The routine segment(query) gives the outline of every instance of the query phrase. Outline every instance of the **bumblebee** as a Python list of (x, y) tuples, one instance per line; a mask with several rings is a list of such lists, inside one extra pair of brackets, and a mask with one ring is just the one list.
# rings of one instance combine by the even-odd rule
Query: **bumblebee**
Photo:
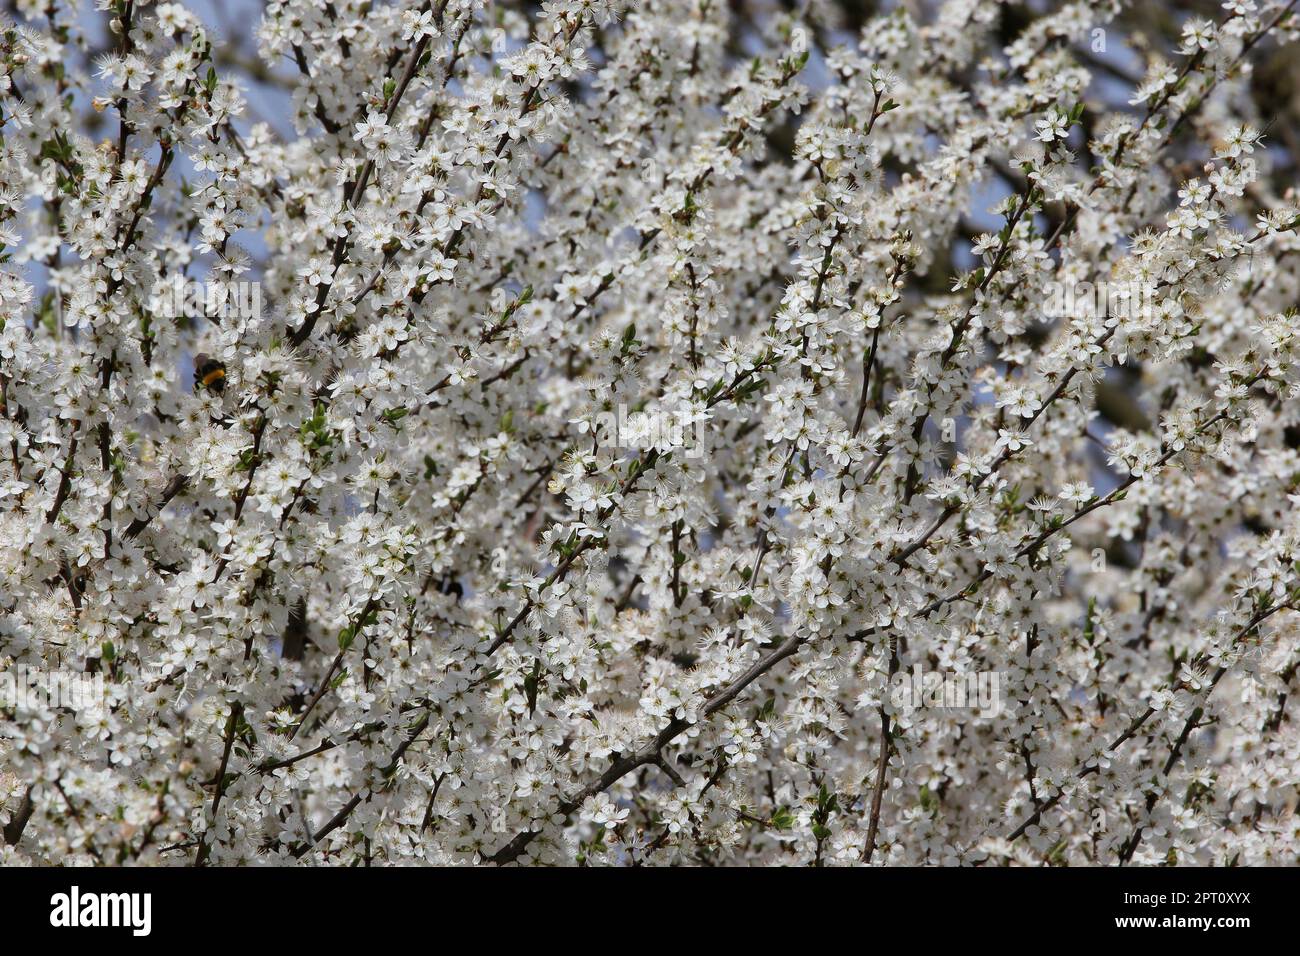
[(195, 389), (204, 388), (219, 394), (224, 391), (226, 376), (226, 369), (224, 363), (211, 358), (205, 353), (200, 353), (195, 358)]

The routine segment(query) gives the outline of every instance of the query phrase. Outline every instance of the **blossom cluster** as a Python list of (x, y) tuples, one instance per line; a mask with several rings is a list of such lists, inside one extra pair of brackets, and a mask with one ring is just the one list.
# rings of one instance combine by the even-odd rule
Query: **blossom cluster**
[[(1057, 864), (1294, 862), (1300, 843), (1300, 725), (1293, 716), (1300, 648), (1300, 279), (1295, 164), (1251, 94), (1252, 65), (1298, 38), (1293, 0), (1231, 0), (1114, 61), (1090, 44), (1127, 37), (1124, 0), (1057, 2), (1022, 23), (998, 0), (885, 4), (869, 15), (824, 0), (779, 6), (755, 0), (267, 0), (259, 20), (226, 37), (181, 2), (18, 0), (0, 30), (0, 667), (102, 677), (100, 707), (0, 701), (0, 864)], [(995, 674), (996, 707), (899, 706), (897, 676)], [(1137, 288), (1126, 309), (1047, 309), (1052, 289)], [(257, 308), (159, 308), (160, 295), (193, 285)], [(613, 440), (600, 421), (689, 425)]]

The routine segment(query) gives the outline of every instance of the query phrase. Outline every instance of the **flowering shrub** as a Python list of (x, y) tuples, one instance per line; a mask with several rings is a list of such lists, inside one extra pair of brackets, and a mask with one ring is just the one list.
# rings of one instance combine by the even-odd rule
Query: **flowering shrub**
[[(822, 1), (788, 7), (704, 0), (268, 1), (246, 57), (178, 2), (20, 0), (0, 42), (0, 388), (0, 666), (102, 679), (99, 706), (67, 706), (68, 696), (0, 701), (0, 862), (155, 863), (1262, 863), (1296, 858), (1300, 744), (1288, 705), (1300, 660), (1300, 394), (1295, 168), (1250, 94), (1251, 65), (1296, 37), (1295, 0), (1233, 0), (1119, 61), (1121, 0), (1076, 0), (1034, 18), (992, 0), (896, 6), (866, 17)], [(1043, 307), (1060, 288), (1137, 288), (1125, 309)], [(289, 84), (277, 117), (260, 118), (254, 84)]]

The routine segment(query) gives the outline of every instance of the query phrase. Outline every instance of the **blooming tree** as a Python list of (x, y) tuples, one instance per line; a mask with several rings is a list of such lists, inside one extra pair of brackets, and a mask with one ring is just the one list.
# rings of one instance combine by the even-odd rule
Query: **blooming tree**
[[(102, 679), (101, 700), (0, 699), (0, 863), (477, 863), (1074, 864), (1292, 862), (1300, 845), (1300, 738), (1288, 707), (1300, 663), (1300, 391), (1295, 166), (1251, 92), (1254, 64), (1296, 38), (1295, 0), (1228, 0), (1140, 43), (1121, 0), (1076, 0), (1038, 15), (992, 0), (850, 6), (701, 0), (270, 1), (241, 34), (220, 39), (192, 8), (147, 0), (16, 0), (0, 41), (0, 667)], [(990, 707), (914, 698), (927, 673), (997, 676)], [(1056, 290), (1135, 289), (1098, 307), (1045, 308)]]

